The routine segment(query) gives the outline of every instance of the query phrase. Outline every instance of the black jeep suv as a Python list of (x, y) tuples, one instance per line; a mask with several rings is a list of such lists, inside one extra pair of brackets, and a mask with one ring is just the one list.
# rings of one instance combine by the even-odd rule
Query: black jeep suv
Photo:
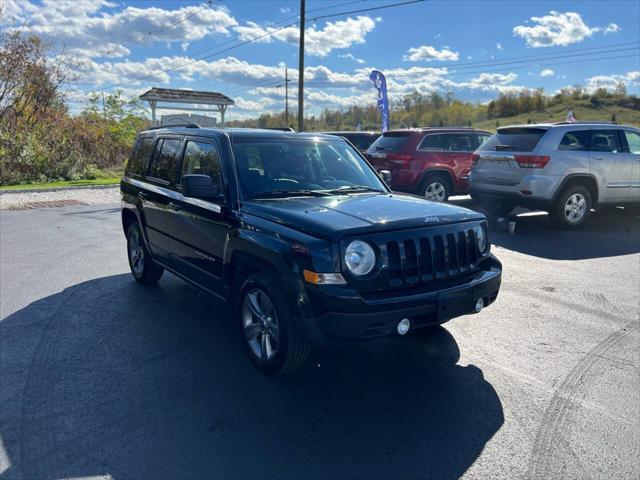
[(489, 251), (486, 219), (476, 212), (407, 195), (394, 194), (355, 148), (336, 136), (246, 129), (210, 129), (175, 127), (141, 132), (122, 180), (122, 223), (127, 239), (128, 256), (132, 274), (139, 283), (157, 282), (165, 269), (219, 297), (232, 301), (250, 359), (264, 372), (281, 373), (303, 365), (311, 345), (418, 333), (460, 315), (476, 312), (496, 300), (501, 280), (501, 264)]

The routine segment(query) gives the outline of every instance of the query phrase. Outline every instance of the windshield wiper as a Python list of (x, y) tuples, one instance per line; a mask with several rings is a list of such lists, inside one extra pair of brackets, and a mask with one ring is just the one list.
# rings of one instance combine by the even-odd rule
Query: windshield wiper
[(515, 147), (510, 145), (495, 145), (494, 148), (495, 151), (511, 151), (515, 150)]
[(365, 192), (370, 191), (368, 192), (387, 193), (383, 190), (379, 189), (362, 185), (350, 185), (332, 189), (327, 191), (332, 194), (339, 193)]
[(254, 194), (249, 195), (248, 198), (252, 199), (267, 198), (282, 198), (286, 197), (307, 196), (321, 197), (322, 196), (329, 196), (330, 194), (324, 191), (312, 190), (304, 189), (288, 190), (283, 189), (279, 190), (275, 190), (262, 192), (258, 192)]

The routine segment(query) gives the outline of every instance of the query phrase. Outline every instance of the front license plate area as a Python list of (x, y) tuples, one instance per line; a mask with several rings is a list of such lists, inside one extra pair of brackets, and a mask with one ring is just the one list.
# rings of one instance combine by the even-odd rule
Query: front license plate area
[(469, 313), (474, 309), (472, 290), (468, 289), (460, 292), (445, 293), (438, 295), (438, 319), (441, 321), (447, 320), (455, 317)]

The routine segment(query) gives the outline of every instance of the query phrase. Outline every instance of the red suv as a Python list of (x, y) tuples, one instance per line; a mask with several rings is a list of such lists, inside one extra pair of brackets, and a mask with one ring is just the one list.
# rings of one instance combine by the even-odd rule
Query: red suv
[(434, 201), (446, 201), (450, 195), (468, 193), (468, 178), (472, 164), (472, 153), (492, 135), (488, 132), (469, 128), (453, 128), (427, 128), (394, 130), (383, 133), (367, 150), (366, 157), (377, 170), (389, 170), (391, 174), (391, 187), (395, 190), (416, 193)]

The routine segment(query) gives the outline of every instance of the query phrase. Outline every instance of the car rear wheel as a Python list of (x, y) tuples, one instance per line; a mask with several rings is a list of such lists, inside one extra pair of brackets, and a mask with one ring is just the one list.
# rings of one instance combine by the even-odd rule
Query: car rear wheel
[(137, 282), (144, 284), (149, 284), (157, 282), (162, 276), (164, 269), (156, 264), (153, 260), (143, 240), (141, 231), (137, 223), (133, 223), (127, 230), (127, 250), (129, 263), (132, 274)]
[(257, 368), (268, 374), (281, 374), (289, 372), (298, 368), (304, 364), (308, 357), (310, 350), (310, 345), (301, 340), (294, 327), (292, 318), (288, 311), (287, 304), (276, 279), (272, 279), (262, 275), (251, 275), (241, 289), (238, 298), (238, 314), (244, 338), (245, 347), (250, 358)]
[(590, 192), (585, 187), (577, 185), (569, 188), (562, 192), (555, 205), (552, 215), (557, 225), (563, 228), (576, 228), (584, 224), (591, 214), (592, 201)]
[(428, 200), (440, 202), (444, 202), (447, 201), (451, 192), (450, 180), (441, 174), (428, 174), (423, 182), (422, 190), (422, 195)]

